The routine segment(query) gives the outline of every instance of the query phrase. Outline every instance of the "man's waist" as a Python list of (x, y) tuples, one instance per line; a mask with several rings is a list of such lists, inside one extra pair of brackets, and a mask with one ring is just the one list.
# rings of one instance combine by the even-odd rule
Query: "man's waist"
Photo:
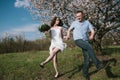
[(79, 39), (84, 41), (88, 41), (88, 38), (74, 38), (74, 40), (79, 40)]
[(79, 40), (89, 42), (89, 40), (81, 39), (76, 39), (73, 41), (78, 41)]

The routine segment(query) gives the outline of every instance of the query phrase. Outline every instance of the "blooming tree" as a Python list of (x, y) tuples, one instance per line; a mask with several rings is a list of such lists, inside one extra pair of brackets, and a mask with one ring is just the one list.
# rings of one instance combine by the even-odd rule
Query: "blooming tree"
[(97, 50), (97, 53), (101, 53), (101, 42), (104, 35), (108, 32), (119, 27), (120, 27), (120, 0), (29, 0), (31, 5), (27, 8), (30, 10), (31, 14), (35, 14), (33, 16), (34, 19), (39, 19), (39, 20), (44, 22), (45, 23), (49, 22), (53, 16), (59, 16), (65, 24), (66, 25), (69, 27), (72, 21), (75, 20), (75, 16), (74, 12), (78, 10), (82, 10), (84, 12), (85, 16), (86, 20), (87, 19), (94, 25), (95, 29), (95, 37), (92, 43), (95, 49), (96, 52)]

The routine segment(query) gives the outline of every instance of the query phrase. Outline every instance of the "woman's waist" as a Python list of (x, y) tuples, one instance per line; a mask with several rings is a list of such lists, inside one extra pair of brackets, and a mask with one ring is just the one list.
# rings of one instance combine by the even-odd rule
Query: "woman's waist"
[(53, 39), (52, 38), (51, 42), (58, 43), (62, 43), (64, 41), (61, 39), (57, 40)]

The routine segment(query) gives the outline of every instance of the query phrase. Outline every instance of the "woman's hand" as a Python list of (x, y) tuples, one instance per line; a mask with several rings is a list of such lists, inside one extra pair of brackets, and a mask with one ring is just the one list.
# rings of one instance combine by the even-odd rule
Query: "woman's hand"
[(71, 29), (69, 28), (67, 32), (67, 34), (65, 38), (66, 40), (70, 39), (70, 35)]
[(65, 38), (66, 40), (70, 39), (70, 36), (65, 36)]
[(48, 34), (48, 31), (45, 31), (44, 34)]

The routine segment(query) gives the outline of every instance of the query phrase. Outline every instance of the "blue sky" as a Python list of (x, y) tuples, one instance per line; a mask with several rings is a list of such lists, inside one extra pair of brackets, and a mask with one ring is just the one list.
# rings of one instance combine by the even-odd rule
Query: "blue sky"
[(26, 38), (25, 39), (29, 40), (33, 40), (40, 39), (42, 36), (40, 32), (37, 30), (39, 29), (37, 29), (40, 24), (40, 21), (36, 21), (32, 19), (32, 16), (31, 16), (29, 11), (24, 7), (26, 7), (30, 5), (28, 1), (29, 0), (0, 0), (0, 38), (2, 38), (10, 35), (14, 36), (18, 35), (22, 35)]

